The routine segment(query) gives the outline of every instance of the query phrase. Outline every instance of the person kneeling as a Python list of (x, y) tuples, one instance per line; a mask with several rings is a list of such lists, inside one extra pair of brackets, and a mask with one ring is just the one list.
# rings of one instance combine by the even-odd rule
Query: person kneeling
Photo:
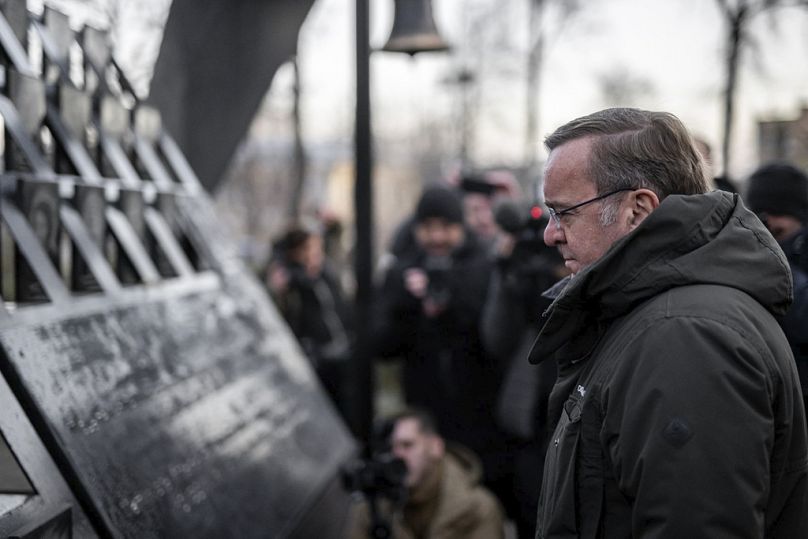
[[(503, 512), (497, 499), (487, 490), (479, 484), (482, 470), (478, 458), (469, 450), (461, 446), (446, 443), (437, 431), (434, 421), (428, 413), (420, 410), (407, 410), (391, 419), (392, 430), (389, 440), (392, 454), (405, 462), (404, 488), (408, 491), (402, 506), (392, 508), (392, 537), (399, 539), (433, 538), (450, 539), (499, 539), (503, 537)], [(367, 538), (372, 525), (367, 502), (363, 501), (353, 508), (349, 537), (353, 539)]]

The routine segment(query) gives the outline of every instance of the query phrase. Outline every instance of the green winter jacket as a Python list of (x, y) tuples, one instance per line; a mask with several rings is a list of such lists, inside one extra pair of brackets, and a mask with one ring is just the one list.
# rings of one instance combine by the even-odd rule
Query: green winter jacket
[(546, 313), (547, 321), (530, 354), (533, 362), (554, 357), (559, 366), (559, 378), (550, 399), (550, 420), (558, 423), (548, 449), (538, 513), (537, 538), (603, 537), (608, 538), (808, 538), (808, 445), (799, 382), (791, 350), (773, 315), (783, 313), (791, 302), (792, 284), (788, 265), (779, 247), (757, 218), (743, 206), (736, 194), (716, 192), (693, 196), (669, 196), (637, 229), (614, 244), (604, 257), (569, 280)]

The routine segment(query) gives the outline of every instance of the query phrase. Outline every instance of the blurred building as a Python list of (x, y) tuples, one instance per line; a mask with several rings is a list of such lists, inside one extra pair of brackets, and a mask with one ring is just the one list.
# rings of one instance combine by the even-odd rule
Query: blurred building
[(776, 120), (758, 121), (758, 136), (759, 158), (761, 163), (777, 160), (785, 160), (795, 164), (804, 170), (808, 170), (808, 105), (803, 104), (798, 118), (790, 120)]

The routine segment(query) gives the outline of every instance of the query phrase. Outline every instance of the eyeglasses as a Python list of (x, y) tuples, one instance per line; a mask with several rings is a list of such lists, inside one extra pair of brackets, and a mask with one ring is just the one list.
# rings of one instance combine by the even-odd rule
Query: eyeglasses
[(556, 210), (552, 207), (548, 207), (549, 212), (557, 230), (561, 229), (561, 217), (569, 214), (573, 211), (589, 204), (606, 198), (618, 193), (626, 191), (632, 191), (637, 190), (634, 188), (621, 188), (579, 203), (562, 210)]

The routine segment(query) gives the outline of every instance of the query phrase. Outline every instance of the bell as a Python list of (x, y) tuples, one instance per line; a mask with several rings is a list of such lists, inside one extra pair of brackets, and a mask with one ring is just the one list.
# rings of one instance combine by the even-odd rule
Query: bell
[(432, 12), (431, 0), (394, 0), (395, 4), (394, 21), (392, 30), (388, 40), (381, 50), (392, 52), (404, 52), (413, 56), (420, 52), (441, 51), (448, 50), (449, 46), (445, 43), (437, 31)]

